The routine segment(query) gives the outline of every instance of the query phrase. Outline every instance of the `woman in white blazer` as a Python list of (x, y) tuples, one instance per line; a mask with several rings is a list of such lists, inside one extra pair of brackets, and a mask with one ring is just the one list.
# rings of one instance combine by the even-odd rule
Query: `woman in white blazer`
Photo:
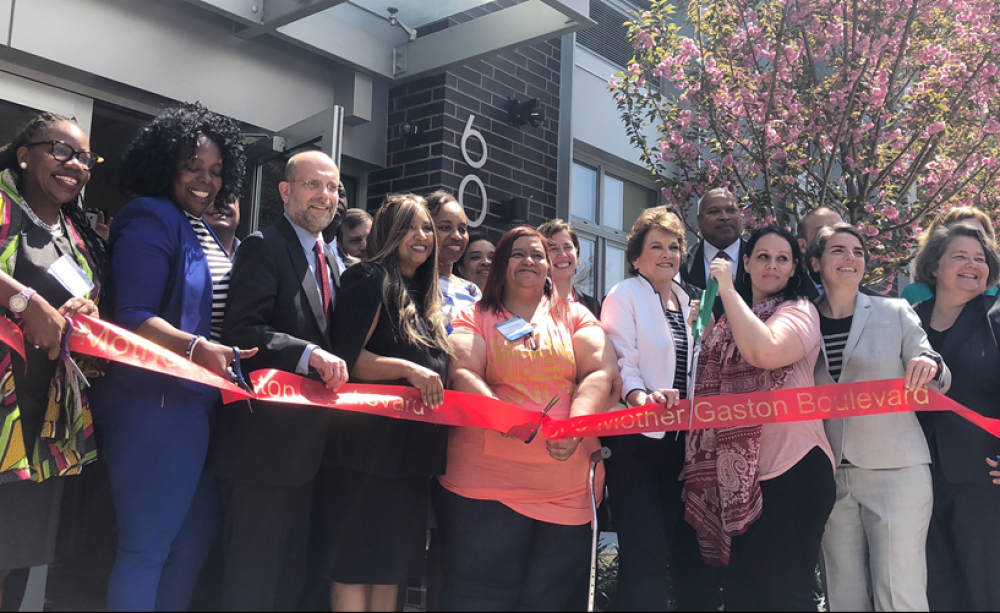
[[(679, 281), (679, 272), (685, 248), (685, 231), (678, 217), (663, 206), (645, 210), (636, 221), (628, 238), (626, 257), (632, 277), (614, 286), (604, 301), (601, 324), (616, 349), (622, 381), (623, 398), (629, 407), (655, 403), (676, 404), (686, 393), (692, 342), (688, 322), (692, 309), (697, 310), (694, 290)], [(684, 435), (658, 433), (609, 437), (602, 441), (614, 451), (606, 466), (611, 513), (619, 534), (619, 606), (621, 610), (649, 611), (667, 610), (670, 597), (668, 567), (674, 532), (680, 513), (682, 484), (678, 479), (684, 460)]]
[[(932, 508), (931, 458), (923, 431), (914, 412), (826, 420), (825, 427), (836, 461), (837, 500), (824, 531), (822, 550), (826, 567), (828, 604), (831, 611), (928, 611), (925, 547)], [(823, 338), (823, 349), (814, 373), (817, 386), (905, 377), (908, 390), (926, 385), (945, 392), (950, 384), (950, 373), (930, 344), (917, 315), (906, 301), (858, 293), (869, 255), (863, 235), (848, 223), (822, 228), (808, 248), (807, 258), (812, 276), (822, 283), (824, 293), (817, 301)]]

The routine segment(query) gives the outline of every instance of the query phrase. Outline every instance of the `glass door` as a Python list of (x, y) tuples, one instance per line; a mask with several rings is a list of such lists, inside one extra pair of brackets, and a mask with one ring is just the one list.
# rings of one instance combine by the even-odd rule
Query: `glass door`
[(285, 166), (289, 158), (296, 153), (309, 150), (322, 150), (332, 157), (339, 165), (343, 139), (343, 110), (341, 106), (334, 105), (327, 110), (299, 122), (282, 130), (272, 136), (260, 135), (259, 140), (248, 146), (247, 174), (244, 181), (244, 191), (241, 198), (241, 221), (238, 233), (240, 237), (271, 225), (283, 214), (284, 207), (277, 185), (283, 180)]

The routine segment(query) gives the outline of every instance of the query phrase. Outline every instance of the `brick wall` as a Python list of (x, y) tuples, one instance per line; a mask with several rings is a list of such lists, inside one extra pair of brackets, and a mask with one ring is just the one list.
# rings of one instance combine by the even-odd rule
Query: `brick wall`
[[(484, 182), (489, 203), (489, 212), (480, 230), (487, 231), (496, 239), (511, 226), (500, 218), (501, 202), (517, 196), (529, 199), (529, 224), (537, 225), (556, 216), (556, 185), (560, 60), (560, 39), (553, 39), (476, 61), (444, 73), (397, 86), (390, 91), (388, 148), (386, 168), (369, 173), (367, 209), (374, 211), (387, 193), (413, 192), (423, 195), (442, 187), (456, 194), (465, 175), (475, 174)], [(522, 101), (537, 97), (541, 100), (546, 122), (540, 127), (508, 125), (507, 100), (511, 95)], [(466, 163), (461, 152), (461, 140), (470, 113), (476, 116), (473, 127), (483, 135), (488, 147), (488, 161), (482, 168), (474, 169)], [(464, 203), (470, 220), (476, 220), (481, 210), (481, 199), (474, 182), (465, 189)], [(405, 123), (417, 126), (421, 134), (419, 143), (409, 142), (400, 134), (399, 127)], [(466, 145), (473, 160), (481, 158), (481, 149), (477, 140), (471, 138)], [(473, 18), (477, 13), (470, 12), (458, 20)]]

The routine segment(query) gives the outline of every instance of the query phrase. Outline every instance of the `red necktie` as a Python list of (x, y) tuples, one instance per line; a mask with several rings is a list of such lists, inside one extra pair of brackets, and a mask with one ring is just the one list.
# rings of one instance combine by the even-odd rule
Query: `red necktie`
[(715, 257), (715, 259), (722, 259), (726, 261), (731, 261), (731, 259), (727, 252), (723, 251), (719, 251)]
[(316, 259), (316, 273), (320, 288), (321, 300), (326, 321), (328, 326), (330, 323), (330, 315), (331, 295), (330, 280), (329, 273), (325, 256), (325, 248), (322, 241), (318, 240), (315, 247)]

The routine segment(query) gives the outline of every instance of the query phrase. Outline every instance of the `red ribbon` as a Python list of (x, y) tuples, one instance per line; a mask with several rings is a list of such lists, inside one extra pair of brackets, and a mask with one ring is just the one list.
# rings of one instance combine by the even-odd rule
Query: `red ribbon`
[[(912, 393), (904, 389), (904, 379), (896, 379), (783, 390), (739, 395), (696, 398), (692, 415), (690, 401), (681, 401), (677, 406), (651, 405), (562, 420), (543, 418), (541, 412), (526, 410), (489, 397), (446, 390), (444, 405), (433, 411), (422, 404), (417, 389), (400, 386), (348, 384), (333, 392), (319, 382), (290, 373), (261, 369), (250, 376), (257, 398), (271, 402), (331, 408), (444, 425), (487, 428), (527, 441), (540, 429), (547, 439), (628, 435), (646, 432), (667, 432), (773, 423), (782, 423), (916, 411), (951, 411), (1000, 439), (1000, 420), (986, 417), (927, 387)], [(255, 397), (230, 381), (138, 335), (101, 320), (78, 314), (73, 318), (75, 330), (70, 339), (71, 351), (186, 379), (220, 389), (225, 403)], [(11, 320), (0, 317), (0, 339), (24, 357), (24, 342), (21, 330)]]
[[(742, 395), (705, 397), (696, 400), (694, 416), (690, 414), (690, 402), (686, 400), (669, 409), (662, 405), (651, 405), (564, 420), (543, 419), (540, 412), (527, 410), (487, 397), (445, 390), (445, 401), (441, 408), (432, 410), (422, 404), (417, 390), (411, 387), (350, 384), (331, 391), (320, 382), (277, 370), (261, 370), (251, 373), (250, 378), (258, 399), (281, 403), (322, 407), (445, 425), (481, 427), (495, 430), (526, 441), (539, 427), (546, 438), (615, 436), (648, 432), (679, 431), (790, 422), (914, 411), (952, 411), (995, 436), (1000, 437), (1000, 420), (985, 417), (935, 391), (924, 388), (915, 392), (906, 392), (903, 379), (896, 379), (764, 392)], [(227, 403), (239, 399), (223, 392), (223, 401)]]
[[(136, 334), (99, 319), (78, 314), (73, 316), (74, 328), (70, 340), (70, 350), (75, 353), (101, 358), (156, 372), (162, 373), (221, 389), (235, 399), (245, 399), (253, 396), (230, 381)], [(0, 340), (8, 342), (6, 336)]]
[(542, 430), (547, 439), (573, 437), (613, 436), (648, 432), (667, 432), (791, 422), (915, 411), (952, 411), (995, 436), (1000, 437), (1000, 420), (985, 417), (938, 392), (925, 388), (912, 393), (905, 390), (904, 379), (885, 380), (770, 391), (739, 395), (704, 397), (695, 399), (693, 416), (690, 402), (686, 400), (669, 409), (662, 405), (649, 405), (595, 415), (576, 417), (561, 421), (545, 420)]
[(22, 330), (10, 319), (4, 317), (0, 317), (0, 341), (14, 349), (22, 358), (26, 360), (24, 343)]
[[(444, 404), (436, 409), (430, 409), (421, 402), (419, 391), (412, 387), (359, 384), (347, 384), (333, 391), (320, 382), (287, 372), (276, 370), (260, 370), (251, 372), (250, 379), (258, 400), (279, 403), (339, 409), (393, 418), (452, 426), (464, 426), (491, 429), (527, 442), (538, 430), (542, 421), (542, 412), (527, 410), (486, 396), (446, 390)], [(223, 391), (223, 402), (228, 403), (239, 399)]]

